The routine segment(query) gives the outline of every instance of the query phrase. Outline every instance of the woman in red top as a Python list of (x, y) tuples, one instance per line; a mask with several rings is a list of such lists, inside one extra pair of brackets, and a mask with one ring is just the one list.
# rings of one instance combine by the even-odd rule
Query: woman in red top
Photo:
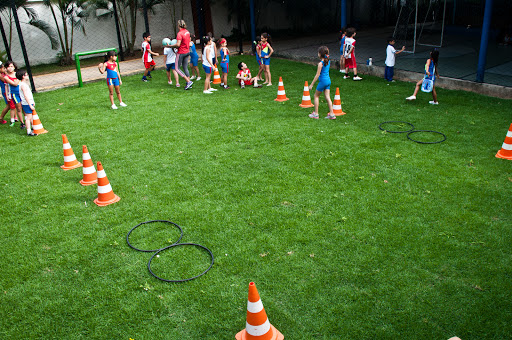
[(188, 70), (188, 66), (190, 59), (190, 34), (186, 27), (187, 27), (185, 21), (180, 19), (178, 22), (178, 26), (180, 30), (177, 35), (177, 44), (169, 47), (178, 49), (177, 53), (176, 70), (178, 74), (186, 80), (185, 90), (190, 89), (193, 83), (190, 79), (189, 71)]

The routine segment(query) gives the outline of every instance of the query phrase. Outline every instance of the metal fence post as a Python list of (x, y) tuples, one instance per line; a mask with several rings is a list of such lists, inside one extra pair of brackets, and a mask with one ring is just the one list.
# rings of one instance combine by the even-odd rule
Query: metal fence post
[(19, 38), (22, 51), (24, 58), (25, 64), (30, 81), (31, 85), (32, 91), (36, 92), (35, 85), (33, 79), (29, 61), (22, 32), (21, 28), (17, 14), (16, 3), (15, 5), (15, 0), (11, 0), (11, 9), (12, 9), (15, 22)]
[(8, 60), (12, 60), (12, 59), (9, 46), (5, 32), (3, 25), (3, 23), (0, 17), (0, 27), (1, 33), (5, 48)]
[(115, 22), (117, 37), (119, 48), (119, 52), (121, 59), (121, 61), (124, 61), (124, 54), (123, 49), (122, 42), (119, 25), (119, 19), (118, 15), (117, 10), (116, 0), (112, 0), (114, 13)]
[(489, 32), (491, 21), (493, 2), (492, 0), (486, 0), (483, 20), (480, 47), (478, 63), (477, 70), (476, 82), (482, 83), (484, 80), (485, 67), (486, 63), (487, 52)]

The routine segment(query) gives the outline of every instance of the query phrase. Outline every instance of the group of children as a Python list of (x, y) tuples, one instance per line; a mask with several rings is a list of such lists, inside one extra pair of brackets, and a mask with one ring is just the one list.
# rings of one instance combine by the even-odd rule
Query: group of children
[[(183, 21), (180, 25), (181, 30), (173, 44), (164, 46), (164, 57), (169, 85), (172, 85), (171, 71), (175, 79), (176, 87), (180, 87), (179, 75), (183, 77), (187, 82), (185, 90), (190, 89), (192, 85), (192, 80), (201, 80), (198, 65), (198, 56), (195, 46), (195, 36), (191, 37)], [(210, 94), (218, 90), (211, 86), (212, 81), (211, 77), (218, 68), (222, 69), (221, 84), (222, 88), (228, 89), (229, 58), (230, 52), (225, 38), (220, 39), (218, 50), (211, 33), (202, 38), (202, 66), (205, 73), (205, 79), (203, 93)], [(242, 89), (247, 86), (262, 87), (258, 82), (265, 79), (264, 85), (271, 86), (270, 58), (274, 51), (272, 47), (270, 34), (264, 33), (256, 40), (256, 57), (259, 67), (257, 75), (253, 77), (246, 63), (240, 62), (238, 66), (239, 71), (236, 76)], [(318, 119), (318, 109), (320, 96), (323, 92), (329, 108), (327, 119), (337, 119), (334, 114), (330, 97), (330, 88), (331, 82), (329, 74), (330, 64), (329, 49), (325, 46), (321, 46), (318, 50), (318, 55), (320, 59), (315, 76), (309, 87), (311, 91), (314, 84), (318, 81), (314, 96), (314, 110), (308, 117)], [(348, 72), (353, 69), (353, 81), (359, 81), (363, 79), (357, 75), (357, 64), (355, 56), (355, 41), (356, 31), (353, 27), (341, 31), (340, 44), (340, 72), (344, 73), (344, 79), (350, 78)], [(113, 97), (113, 90), (115, 89), (121, 106), (127, 106), (122, 101), (119, 86), (121, 82), (117, 67), (115, 53), (109, 51), (105, 63), (99, 65), (100, 73), (107, 71), (107, 82), (109, 89), (112, 108), (117, 109)], [(413, 95), (405, 99), (414, 100), (421, 85), (427, 80), (431, 82), (431, 88), (434, 99), (430, 104), (438, 105), (434, 84), (435, 77), (437, 73), (437, 64), (439, 52), (435, 49), (427, 62), (424, 79), (418, 82)], [(151, 50), (151, 36), (147, 31), (143, 36), (142, 48), (145, 71), (142, 81), (147, 81), (155, 67), (155, 62), (152, 57), (160, 55)], [(394, 38), (390, 37), (386, 48), (385, 79), (391, 83), (394, 74), (395, 56), (404, 51), (405, 47), (398, 51), (394, 47)], [(193, 76), (189, 77), (188, 70), (188, 59), (184, 64), (182, 72), (176, 60), (184, 56), (190, 59)], [(184, 43), (186, 48), (180, 51)]]
[(0, 118), (0, 123), (5, 124), (9, 123), (4, 119), (6, 115), (10, 110), (10, 127), (14, 127), (16, 122), (20, 122), (20, 128), (27, 130), (27, 136), (38, 136), (33, 131), (33, 113), (35, 113), (35, 104), (32, 93), (27, 72), (24, 70), (19, 70), (14, 62), (8, 61), (4, 64), (0, 61), (0, 84), (2, 93), (6, 106), (2, 111)]

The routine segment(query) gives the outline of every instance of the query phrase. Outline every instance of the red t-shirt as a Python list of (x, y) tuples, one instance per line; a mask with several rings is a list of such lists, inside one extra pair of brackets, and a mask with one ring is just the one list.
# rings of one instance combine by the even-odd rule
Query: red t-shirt
[(176, 38), (178, 41), (181, 40), (181, 44), (178, 49), (177, 53), (180, 54), (185, 54), (190, 52), (190, 42), (191, 40), (189, 31), (184, 28), (182, 28), (178, 33), (177, 38)]

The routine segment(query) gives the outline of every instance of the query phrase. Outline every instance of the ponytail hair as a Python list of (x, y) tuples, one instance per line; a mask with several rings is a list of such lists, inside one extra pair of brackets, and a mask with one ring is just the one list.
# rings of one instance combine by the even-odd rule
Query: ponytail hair
[(205, 49), (206, 45), (210, 42), (212, 38), (208, 35), (202, 37), (202, 54), (205, 54)]
[(430, 54), (435, 66), (437, 67), (439, 56), (439, 50), (436, 48), (434, 48), (431, 52)]
[(271, 38), (270, 34), (266, 33), (262, 33), (261, 36), (267, 39), (267, 41), (271, 46), (272, 44)]
[(327, 66), (329, 62), (329, 51), (328, 47), (324, 46), (320, 46), (318, 50), (318, 53), (322, 59), (322, 61), (324, 66)]

